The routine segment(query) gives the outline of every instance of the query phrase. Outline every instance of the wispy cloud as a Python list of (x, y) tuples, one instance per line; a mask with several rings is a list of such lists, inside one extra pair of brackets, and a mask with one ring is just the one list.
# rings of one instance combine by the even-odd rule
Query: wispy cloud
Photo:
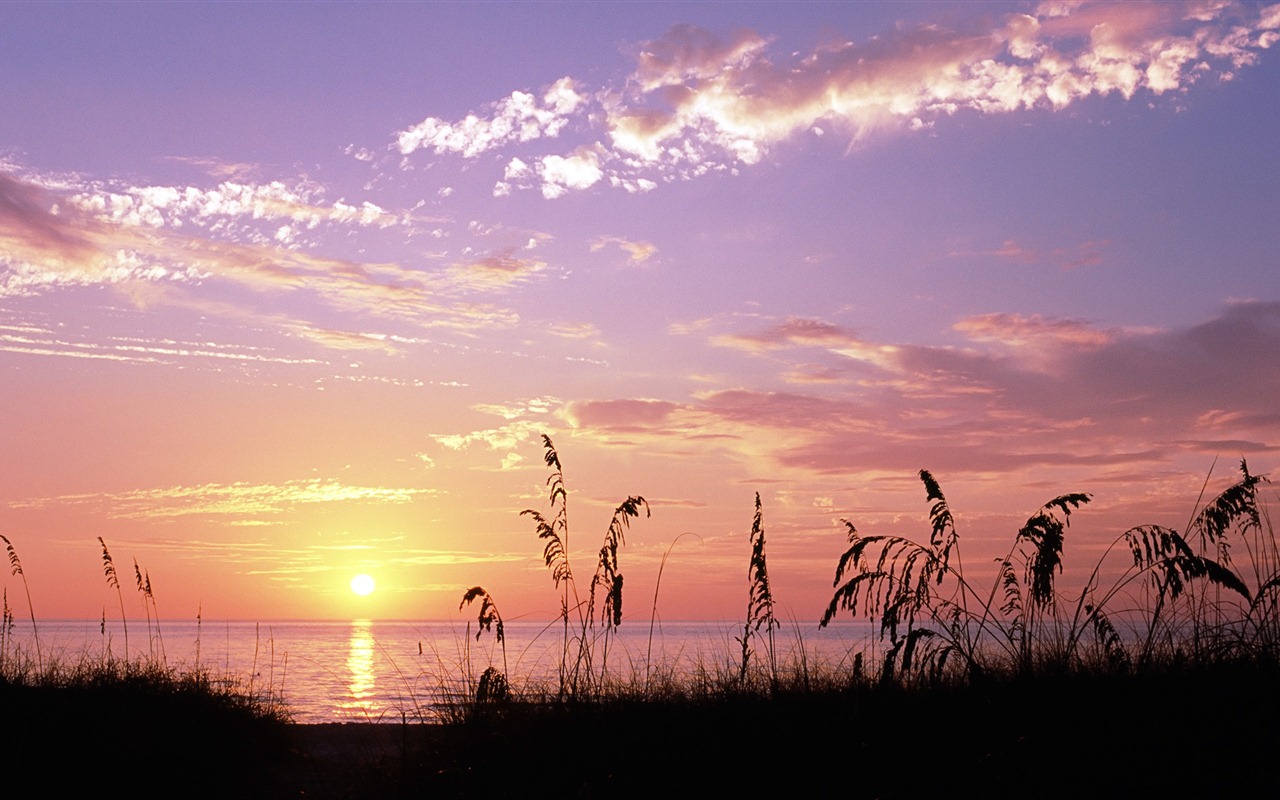
[(51, 330), (33, 326), (0, 326), (0, 351), (36, 355), (155, 364), (174, 364), (192, 361), (229, 361), (296, 365), (325, 363), (319, 360), (280, 355), (256, 346), (162, 339), (153, 340), (125, 337), (90, 337), (82, 333)]
[(657, 253), (657, 248), (653, 244), (643, 241), (632, 241), (618, 236), (600, 236), (592, 242), (590, 248), (591, 252), (598, 252), (610, 246), (616, 246), (627, 254), (629, 264), (633, 266), (643, 265)]
[[(374, 315), (423, 327), (445, 327), (469, 330), (510, 326), (518, 319), (510, 310), (474, 300), (470, 296), (519, 283), (546, 266), (546, 261), (515, 255), (513, 250), (463, 261), (451, 269), (411, 267), (391, 262), (361, 262), (321, 255), (299, 240), (302, 232), (327, 225), (381, 229), (406, 222), (370, 203), (316, 205), (306, 196), (277, 183), (261, 186), (226, 184), (212, 190), (148, 187), (117, 192), (85, 189), (64, 179), (24, 179), (0, 173), (0, 297), (26, 297), (76, 287), (108, 286), (138, 305), (199, 305), (214, 313), (243, 311), (245, 306), (212, 299), (209, 292), (195, 289), (213, 284), (247, 289), (264, 300), (277, 293), (306, 296), (342, 312)], [(358, 341), (320, 333), (331, 328), (301, 323), (293, 331), (316, 332), (312, 340), (345, 348)], [(274, 315), (258, 311), (260, 318), (269, 319)]]
[(373, 505), (410, 503), (416, 496), (431, 493), (426, 489), (353, 486), (330, 479), (293, 480), (282, 484), (207, 484), (195, 486), (178, 486), (111, 493), (95, 493), (32, 498), (10, 501), (7, 506), (14, 509), (37, 509), (68, 506), (90, 506), (101, 510), (110, 518), (142, 520), (159, 520), (200, 515), (232, 516), (249, 518), (282, 514), (301, 506), (335, 503)]
[(258, 184), (227, 181), (209, 189), (186, 186), (126, 186), (116, 189), (98, 186), (69, 195), (67, 203), (97, 218), (123, 225), (157, 228), (195, 227), (215, 231), (228, 239), (260, 243), (273, 242), (287, 246), (294, 245), (299, 232), (328, 224), (383, 228), (412, 225), (411, 216), (393, 214), (368, 201), (353, 204), (340, 200), (329, 203), (319, 202), (321, 188), (315, 184), (290, 187), (280, 181)]
[(546, 269), (547, 263), (539, 259), (520, 256), (513, 249), (488, 255), (455, 265), (449, 272), (456, 286), (474, 290), (489, 290), (509, 287), (526, 281)]
[(500, 451), (511, 454), (523, 449), (529, 442), (536, 441), (545, 426), (532, 421), (517, 420), (503, 426), (475, 431), (463, 434), (433, 434), (432, 439), (442, 446), (452, 450), (462, 450), (473, 444), (481, 444), (492, 450)]
[(854, 332), (820, 320), (792, 317), (781, 323), (761, 331), (716, 335), (710, 340), (713, 344), (757, 353), (787, 347), (818, 347), (844, 357), (874, 365), (885, 366), (893, 360), (898, 349), (895, 345), (881, 344), (866, 341)]
[(1027, 265), (1046, 264), (1054, 265), (1062, 269), (1096, 266), (1103, 263), (1103, 251), (1110, 243), (1106, 241), (1088, 241), (1069, 246), (1054, 247), (1042, 251), (1013, 239), (1007, 239), (996, 248), (972, 250), (954, 250), (948, 254), (953, 258), (964, 258), (993, 259)]
[(1061, 319), (1045, 319), (1038, 315), (1025, 315), (1005, 313), (993, 313), (966, 318), (956, 323), (954, 329), (975, 340), (997, 342), (1015, 346), (1030, 346), (1048, 344), (1057, 344), (1096, 348), (1110, 343), (1114, 338), (1114, 334), (1096, 328), (1081, 320)]
[(569, 339), (598, 339), (600, 335), (600, 330), (594, 323), (586, 322), (560, 322), (551, 324), (548, 330), (552, 334), (559, 337)]

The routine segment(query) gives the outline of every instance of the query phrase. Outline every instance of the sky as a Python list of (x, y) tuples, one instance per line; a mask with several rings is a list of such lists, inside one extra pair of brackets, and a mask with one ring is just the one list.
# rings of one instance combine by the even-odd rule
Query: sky
[[(981, 577), (1039, 505), (1064, 492), (1090, 492), (1093, 501), (1071, 517), (1062, 582), (1089, 570), (1124, 529), (1144, 523), (1184, 526), (1199, 497), (1232, 483), (1243, 457), (1254, 474), (1275, 469), (1280, 448), (1280, 5), (1260, 3), (653, 3), (0, 4), (0, 415), (0, 525), (23, 569), (0, 576), (14, 613), (59, 619), (144, 614), (133, 567), (151, 579), (157, 613), (179, 619), (457, 618), (464, 590), (483, 585), (507, 619), (554, 619), (560, 606), (528, 509), (549, 511), (542, 435), (558, 449), (568, 495), (570, 568), (585, 589), (616, 506), (640, 495), (651, 514), (632, 521), (618, 559), (626, 584), (623, 619), (738, 619), (746, 612), (753, 500), (760, 494), (777, 615), (809, 626), (826, 607), (849, 520), (862, 532), (929, 536), (922, 468), (934, 473), (955, 513), (965, 561)], [(129, 593), (119, 598), (103, 577), (101, 536)], [(378, 584), (365, 598), (347, 587), (362, 572)]]

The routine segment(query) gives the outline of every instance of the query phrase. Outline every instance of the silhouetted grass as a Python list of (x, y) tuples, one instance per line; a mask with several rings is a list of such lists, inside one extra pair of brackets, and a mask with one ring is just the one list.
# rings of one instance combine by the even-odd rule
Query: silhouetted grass
[[(797, 659), (771, 668), (751, 673), (749, 643), (759, 627), (773, 625), (759, 497), (751, 534), (750, 595), (740, 663), (713, 664), (679, 676), (646, 663), (644, 685), (594, 682), (571, 694), (516, 685), (501, 703), (470, 702), (418, 755), (418, 769), (404, 773), (410, 791), (453, 796), (574, 796), (833, 792), (852, 797), (993, 796), (997, 797), (1232, 796), (1280, 787), (1269, 760), (1279, 740), (1273, 722), (1280, 707), (1280, 598), (1280, 546), (1256, 492), (1263, 480), (1241, 463), (1242, 478), (1207, 503), (1198, 500), (1184, 531), (1141, 525), (1122, 534), (1097, 563), (1083, 586), (1064, 594), (1058, 588), (1071, 514), (1090, 501), (1090, 495), (1073, 491), (1047, 500), (1016, 532), (990, 586), (980, 586), (965, 575), (955, 518), (936, 478), (920, 471), (930, 514), (927, 540), (897, 535), (863, 536), (846, 521), (849, 545), (837, 563), (833, 595), (821, 625), (846, 612), (878, 623), (883, 643), (834, 668)], [(567, 550), (546, 558), (549, 568), (562, 558), (567, 576)], [(552, 482), (563, 491), (557, 455)], [(568, 770), (557, 759), (577, 753)]]
[[(953, 515), (935, 478), (922, 469), (932, 531), (927, 545), (902, 535), (863, 536), (846, 520), (849, 545), (836, 566), (833, 596), (819, 624), (825, 625), (844, 610), (877, 623), (888, 646), (880, 668), (880, 681), (904, 683), (979, 680), (992, 675), (1040, 676), (1079, 673), (1134, 674), (1188, 662), (1199, 665), (1280, 664), (1279, 616), (1280, 563), (1275, 535), (1258, 501), (1258, 486), (1266, 479), (1251, 474), (1242, 460), (1241, 478), (1203, 506), (1198, 500), (1184, 531), (1149, 524), (1127, 529), (1098, 560), (1082, 589), (1064, 594), (1056, 588), (1071, 512), (1090, 501), (1090, 495), (1072, 492), (1049, 500), (1016, 532), (1010, 552), (997, 562), (997, 579), (985, 590), (965, 576)], [(1130, 561), (1115, 565), (1117, 554)]]
[[(607, 681), (607, 659), (610, 634), (622, 621), (623, 577), (618, 570), (618, 552), (631, 519), (638, 518), (642, 508), (647, 518), (649, 511), (647, 503), (642, 496), (628, 496), (616, 508), (598, 554), (596, 570), (590, 583), (587, 600), (581, 599), (571, 566), (568, 513), (568, 494), (559, 455), (550, 437), (543, 434), (544, 460), (550, 471), (546, 484), (549, 490), (550, 519), (535, 509), (525, 509), (520, 515), (532, 517), (538, 538), (544, 542), (543, 561), (550, 571), (555, 587), (562, 592), (560, 617), (563, 630), (562, 649), (560, 658), (558, 694), (564, 698), (591, 692)], [(597, 590), (603, 594), (600, 616), (601, 632), (597, 637), (595, 614)], [(599, 675), (594, 671), (597, 642), (600, 650)], [(571, 615), (577, 615), (574, 633), (570, 632)]]
[(748, 680), (751, 657), (753, 653), (750, 645), (752, 638), (760, 636), (760, 628), (764, 626), (768, 653), (770, 674), (773, 685), (777, 684), (777, 664), (774, 632), (778, 625), (774, 615), (774, 603), (769, 581), (765, 548), (765, 535), (761, 500), (758, 491), (755, 496), (755, 510), (750, 536), (752, 548), (748, 566), (749, 584), (748, 606), (742, 635), (736, 638), (741, 647), (740, 682)]
[[(779, 658), (759, 496), (748, 540), (748, 607), (739, 654), (727, 640), (724, 655), (686, 670), (649, 662), (609, 672), (608, 636), (622, 621), (618, 554), (628, 522), (649, 506), (637, 495), (618, 505), (601, 547), (589, 594), (579, 601), (570, 566), (564, 473), (550, 439), (544, 439), (552, 511), (533, 516), (563, 611), (553, 625), (564, 630), (557, 673), (544, 684), (507, 673), (504, 624), (493, 596), (479, 585), (464, 593), (460, 608), (478, 600), (477, 636), (490, 631), (503, 649), (503, 662), (473, 674), (469, 625), (452, 675), (435, 675), (436, 692), (398, 725), (290, 725), (277, 697), (197, 669), (180, 672), (165, 665), (162, 648), (134, 661), (109, 655), (69, 663), (12, 648), (13, 614), (5, 593), (0, 631), (0, 749), (17, 765), (75, 759), (76, 773), (11, 770), (7, 786), (32, 795), (67, 795), (70, 774), (95, 773), (99, 794), (242, 797), (590, 797), (836, 794), (856, 798), (951, 796), (1017, 797), (1266, 796), (1280, 789), (1272, 764), (1280, 710), (1280, 546), (1258, 493), (1265, 480), (1240, 463), (1241, 478), (1206, 502), (1198, 498), (1182, 530), (1144, 524), (1122, 533), (1075, 589), (1059, 589), (1072, 513), (1091, 501), (1086, 493), (1059, 494), (1039, 507), (1015, 533), (988, 586), (965, 571), (956, 519), (935, 476), (921, 470), (929, 518), (925, 535), (861, 535), (850, 522), (823, 624), (845, 613), (876, 622), (882, 638), (840, 663), (811, 662), (798, 629), (792, 656)], [(769, 664), (751, 660), (750, 642), (768, 632)], [(154, 612), (149, 576), (134, 564), (139, 590)], [(104, 542), (103, 561), (109, 587), (120, 590)], [(7, 539), (12, 574), (27, 580)]]

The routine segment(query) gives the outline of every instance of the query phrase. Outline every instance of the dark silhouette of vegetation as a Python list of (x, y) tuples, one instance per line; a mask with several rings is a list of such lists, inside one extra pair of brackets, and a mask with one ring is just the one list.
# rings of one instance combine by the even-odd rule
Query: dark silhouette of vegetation
[[(32, 624), (34, 641), (37, 653), (37, 664), (40, 659), (40, 646), (38, 629), (28, 583), (19, 558), (13, 545), (7, 537), (0, 535), (0, 540), (4, 540), (12, 575), (21, 578), (26, 597)], [(12, 630), (13, 617), (8, 605), (6, 588), (4, 598), (4, 619), (6, 634)], [(4, 652), (0, 652), (0, 663), (3, 663)]]
[(747, 680), (750, 661), (753, 652), (750, 645), (752, 638), (760, 636), (760, 627), (765, 628), (769, 661), (770, 686), (777, 688), (778, 676), (774, 631), (779, 625), (774, 615), (774, 603), (769, 581), (765, 550), (765, 535), (761, 500), (758, 491), (755, 496), (755, 510), (750, 537), (752, 548), (748, 567), (749, 595), (746, 618), (742, 635), (736, 638), (741, 647), (741, 665), (739, 678), (744, 684)]
[[(569, 560), (568, 496), (560, 460), (551, 438), (543, 434), (544, 460), (551, 472), (546, 481), (549, 490), (550, 520), (533, 508), (520, 512), (534, 520), (538, 538), (544, 541), (543, 561), (550, 571), (556, 588), (561, 589), (561, 617), (563, 633), (558, 692), (561, 697), (573, 697), (600, 687), (606, 682), (609, 635), (622, 621), (622, 601), (623, 579), (618, 569), (617, 553), (632, 519), (639, 517), (641, 509), (649, 516), (648, 504), (642, 496), (629, 496), (616, 507), (599, 552), (596, 570), (591, 581), (585, 606), (580, 598)], [(597, 590), (603, 594), (601, 614), (601, 656), (598, 676), (594, 671), (596, 648), (595, 614)], [(571, 638), (569, 630), (570, 613), (577, 614), (577, 629)], [(571, 608), (569, 600), (571, 594), (574, 602)]]
[(121, 618), (124, 635), (125, 651), (125, 660), (129, 658), (127, 619), (125, 612), (123, 597), (113, 559), (103, 538), (97, 537), (102, 549), (102, 557), (104, 576), (109, 587), (115, 589), (118, 595)]
[[(761, 497), (755, 498), (742, 652), (682, 676), (644, 662), (644, 681), (620, 682), (608, 672), (609, 638), (623, 621), (620, 555), (631, 520), (650, 512), (645, 498), (630, 495), (614, 509), (589, 589), (580, 600), (570, 563), (567, 495), (559, 455), (544, 436), (551, 511), (530, 511), (562, 606), (557, 623), (563, 628), (558, 675), (543, 686), (508, 672), (504, 620), (492, 595), (479, 585), (464, 592), (458, 610), (476, 603), (476, 641), (489, 632), (503, 651), (501, 670), (491, 662), (474, 681), (468, 648), (457, 690), (416, 706), (417, 720), (436, 724), (290, 726), (279, 694), (200, 668), (178, 670), (166, 665), (150, 576), (135, 563), (135, 578), (157, 640), (144, 656), (116, 658), (105, 641), (101, 655), (72, 661), (27, 653), (14, 639), (7, 589), (0, 596), (0, 746), (15, 766), (5, 786), (18, 797), (80, 791), (41, 771), (23, 773), (22, 765), (47, 762), (51, 749), (98, 772), (142, 775), (148, 784), (129, 793), (221, 797), (554, 796), (765, 793), (789, 796), (836, 791), (854, 798), (948, 795), (1002, 797), (1158, 796), (1240, 796), (1274, 789), (1275, 721), (1280, 709), (1280, 545), (1259, 494), (1266, 481), (1240, 462), (1240, 478), (1206, 503), (1199, 497), (1182, 529), (1142, 524), (1119, 535), (1094, 563), (1082, 587), (1060, 588), (1072, 517), (1091, 501), (1087, 493), (1064, 493), (1042, 504), (1014, 533), (1008, 550), (985, 575), (965, 568), (956, 518), (935, 476), (921, 470), (929, 525), (919, 537), (862, 534), (845, 519), (846, 545), (837, 560), (832, 596), (819, 625), (846, 614), (874, 622), (879, 638), (869, 649), (835, 665), (776, 659), (775, 602), (768, 573)], [(749, 679), (753, 648), (767, 636), (769, 681)], [(124, 604), (110, 553), (101, 538), (103, 573)], [(559, 753), (589, 754), (567, 769), (548, 766)], [(12, 543), (5, 538), (12, 577), (27, 580)], [(828, 757), (834, 752), (858, 766), (854, 774)]]
[[(290, 796), (300, 764), (289, 741), (287, 712), (278, 694), (257, 692), (234, 676), (217, 675), (199, 666), (182, 670), (168, 667), (161, 646), (136, 659), (114, 657), (105, 646), (100, 656), (41, 655), (33, 616), (34, 659), (15, 638), (6, 587), (0, 631), (0, 749), (14, 766), (6, 778), (6, 790), (14, 796), (72, 796), (84, 792), (84, 780), (98, 780), (97, 794), (115, 797), (114, 776), (135, 776), (141, 784), (128, 794), (202, 798)], [(148, 575), (134, 564), (144, 602), (154, 611), (154, 592)], [(114, 565), (105, 544), (99, 538), (108, 585), (120, 591)], [(12, 542), (4, 538), (13, 575), (27, 581)], [(56, 765), (78, 765), (59, 770)], [(159, 638), (158, 616), (154, 635)]]
[[(476, 641), (478, 641), (482, 632), (492, 630), (497, 642), (501, 647), (503, 659), (503, 669), (499, 671), (491, 665), (486, 668), (478, 682), (475, 695), (478, 702), (501, 698), (505, 696), (508, 683), (507, 675), (508, 671), (504, 625), (496, 604), (488, 592), (478, 585), (465, 592), (459, 605), (459, 610), (477, 599), (481, 600), (477, 621)], [(469, 644), (468, 642), (467, 675), (471, 674), (469, 663)]]
[(82, 781), (96, 781), (95, 795), (124, 797), (123, 779), (138, 781), (128, 796), (177, 796), (203, 798), (286, 796), (296, 770), (283, 709), (240, 690), (205, 671), (178, 672), (151, 661), (89, 658), (78, 661), (47, 660), (41, 667), (10, 658), (0, 676), (0, 745), (11, 765), (6, 778), (7, 797), (75, 796), (85, 790)]
[[(1264, 660), (1279, 664), (1275, 588), (1280, 585), (1280, 566), (1274, 533), (1263, 528), (1256, 490), (1263, 478), (1251, 474), (1242, 460), (1241, 479), (1194, 513), (1184, 533), (1152, 524), (1128, 529), (1104, 552), (1078, 595), (1063, 598), (1055, 587), (1071, 513), (1091, 500), (1086, 493), (1070, 493), (1050, 499), (1018, 529), (1009, 553), (997, 562), (997, 579), (985, 593), (965, 579), (953, 515), (936, 480), (925, 470), (920, 473), (930, 508), (931, 530), (927, 546), (902, 536), (863, 536), (846, 520), (849, 546), (837, 561), (833, 595), (819, 625), (826, 625), (842, 610), (879, 622), (880, 635), (889, 641), (880, 672), (881, 682), (976, 678), (992, 674), (1034, 675), (1079, 671), (1128, 672), (1188, 658), (1204, 663)], [(1107, 588), (1099, 586), (1112, 555), (1122, 544), (1133, 560)], [(1233, 544), (1242, 544), (1249, 560), (1241, 572), (1230, 556)], [(1121, 636), (1117, 621), (1136, 632), (1134, 637)]]

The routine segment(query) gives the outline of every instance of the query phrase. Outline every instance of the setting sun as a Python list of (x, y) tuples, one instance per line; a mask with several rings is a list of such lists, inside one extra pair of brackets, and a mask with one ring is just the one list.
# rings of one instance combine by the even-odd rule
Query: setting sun
[(351, 591), (360, 596), (366, 596), (372, 593), (375, 588), (375, 583), (372, 577), (366, 574), (360, 574), (351, 579), (350, 585)]

